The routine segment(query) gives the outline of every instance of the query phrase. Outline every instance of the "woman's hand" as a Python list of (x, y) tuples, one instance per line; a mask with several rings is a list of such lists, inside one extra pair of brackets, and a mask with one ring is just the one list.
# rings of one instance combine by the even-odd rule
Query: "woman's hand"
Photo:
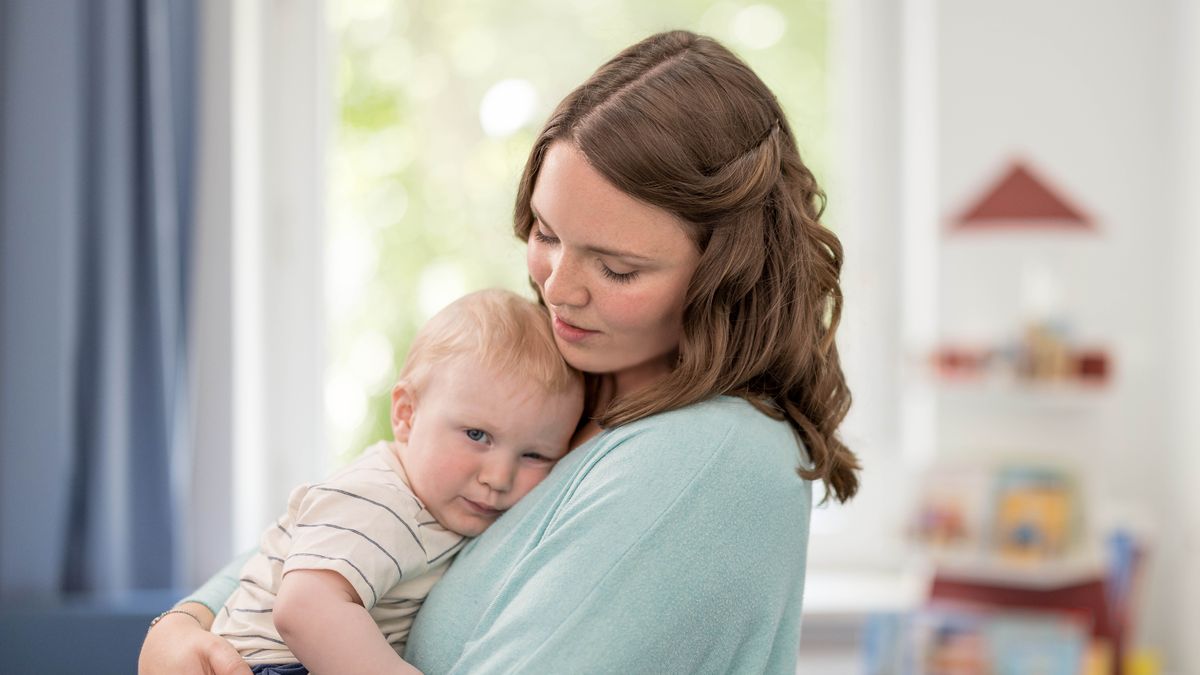
[(168, 614), (155, 624), (145, 637), (138, 661), (138, 675), (250, 675), (251, 671), (235, 649), (223, 639), (207, 630), (213, 620), (213, 615), (205, 606), (197, 603), (185, 603), (177, 608), (192, 614), (195, 618), (179, 613)]

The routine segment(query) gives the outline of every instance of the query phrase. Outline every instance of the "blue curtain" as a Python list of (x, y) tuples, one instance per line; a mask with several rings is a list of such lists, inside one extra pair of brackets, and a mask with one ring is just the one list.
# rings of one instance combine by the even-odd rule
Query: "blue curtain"
[(195, 88), (196, 11), (193, 0), (0, 0), (0, 594), (7, 597), (170, 587), (177, 579), (180, 470), (187, 464), (187, 314), (189, 241), (192, 219)]

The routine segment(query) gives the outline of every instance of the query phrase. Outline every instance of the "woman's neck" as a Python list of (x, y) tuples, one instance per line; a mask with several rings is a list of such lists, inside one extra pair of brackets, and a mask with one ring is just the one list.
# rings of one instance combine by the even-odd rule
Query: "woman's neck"
[(603, 430), (596, 420), (609, 406), (614, 400), (650, 386), (667, 376), (671, 366), (661, 363), (645, 364), (622, 372), (593, 375), (595, 383), (589, 397), (589, 410), (585, 413), (587, 420), (579, 426), (572, 438), (570, 447), (573, 449), (591, 439)]
[(596, 420), (609, 405), (615, 397), (615, 380), (613, 374), (593, 374), (588, 376), (589, 382), (586, 405), (584, 416), (570, 441), (570, 449), (576, 448), (600, 433), (602, 429)]
[(613, 373), (605, 378), (611, 382), (612, 398), (624, 397), (643, 389), (650, 387), (670, 374), (676, 359), (675, 355), (671, 354)]
[(573, 450), (591, 439), (600, 433), (602, 429), (594, 419), (589, 419), (587, 422), (577, 429), (570, 442), (570, 449)]

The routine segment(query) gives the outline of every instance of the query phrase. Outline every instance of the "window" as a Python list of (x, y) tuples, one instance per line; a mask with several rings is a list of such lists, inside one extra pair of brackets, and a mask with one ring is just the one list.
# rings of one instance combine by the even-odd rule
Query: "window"
[(752, 4), (687, 2), (651, 3), (631, 1), (546, 3), (524, 0), (495, 4), (360, 0), (336, 3), (332, 20), (337, 39), (336, 92), (340, 115), (332, 157), (332, 210), (327, 253), (329, 360), (325, 401), (333, 451), (354, 454), (374, 440), (390, 437), (387, 396), (410, 339), (424, 319), (464, 292), (495, 285), (528, 292), (522, 245), (511, 235), (511, 214), (518, 178), (535, 135), (557, 101), (617, 51), (653, 32), (676, 26), (715, 36), (743, 56), (779, 97), (801, 142), (802, 154), (820, 178), (829, 173), (830, 143), (827, 129), (826, 4), (822, 1)]

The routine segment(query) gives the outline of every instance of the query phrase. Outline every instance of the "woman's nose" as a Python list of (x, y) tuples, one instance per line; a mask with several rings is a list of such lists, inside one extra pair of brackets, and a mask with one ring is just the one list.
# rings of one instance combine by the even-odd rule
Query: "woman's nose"
[(578, 260), (572, 256), (560, 253), (552, 259), (550, 273), (544, 281), (542, 290), (545, 302), (552, 306), (581, 306), (586, 305), (589, 299), (589, 295)]

